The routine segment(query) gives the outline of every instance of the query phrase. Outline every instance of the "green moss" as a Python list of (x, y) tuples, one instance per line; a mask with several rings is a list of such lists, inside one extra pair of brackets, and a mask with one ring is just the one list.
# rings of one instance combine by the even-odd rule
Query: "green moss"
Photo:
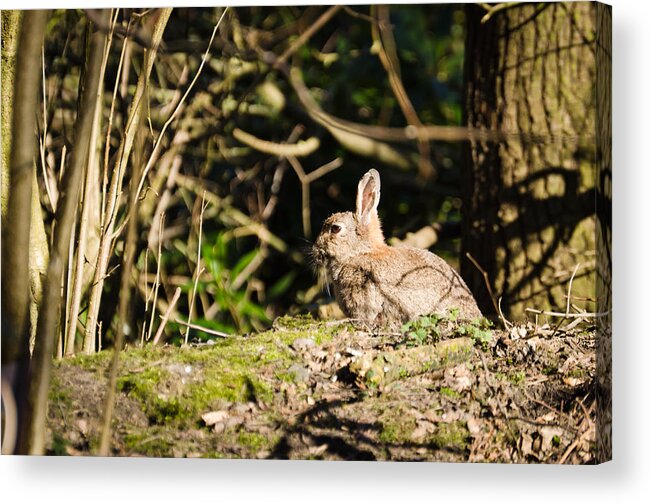
[(354, 331), (353, 327), (347, 323), (334, 324), (314, 320), (311, 315), (288, 316), (279, 317), (274, 322), (272, 330), (259, 336), (263, 337), (267, 334), (272, 333), (288, 344), (299, 338), (310, 338), (318, 345), (331, 340), (335, 335), (343, 330)]
[(465, 423), (461, 421), (449, 423), (439, 423), (436, 428), (436, 431), (426, 440), (438, 448), (456, 449), (465, 451), (468, 447), (470, 438), (470, 434)]
[(112, 353), (109, 351), (103, 351), (90, 355), (80, 354), (70, 358), (65, 359), (65, 361), (84, 370), (91, 371), (96, 371), (99, 369), (107, 367), (108, 363), (110, 362)]
[(50, 379), (50, 384), (48, 396), (48, 400), (50, 404), (55, 404), (67, 409), (71, 406), (72, 400), (71, 391), (64, 387), (62, 385), (58, 379), (54, 376)]
[(260, 433), (252, 432), (240, 431), (237, 436), (237, 441), (239, 446), (245, 447), (257, 452), (258, 451), (271, 447), (276, 442), (273, 440), (268, 438)]
[(414, 418), (406, 412), (404, 407), (401, 405), (396, 406), (392, 401), (378, 406), (381, 412), (378, 417), (381, 427), (379, 434), (380, 441), (387, 444), (398, 444), (411, 442), (411, 436), (416, 426), (416, 422)]
[(124, 439), (125, 447), (130, 452), (142, 454), (151, 457), (169, 457), (173, 456), (172, 449), (174, 445), (173, 440), (167, 438), (164, 432), (147, 430), (148, 431), (127, 434)]
[(158, 385), (170, 378), (170, 373), (158, 367), (152, 367), (139, 373), (130, 374), (118, 378), (117, 389), (138, 400), (144, 407), (144, 411), (148, 418), (150, 423), (159, 425), (167, 424), (176, 420), (184, 420), (192, 413), (186, 409), (179, 397), (166, 397), (158, 392)]
[(581, 368), (574, 368), (570, 370), (565, 374), (569, 377), (581, 379), (586, 377), (587, 374), (585, 370)]
[(441, 387), (439, 391), (443, 395), (454, 398), (459, 397), (460, 394), (456, 391), (450, 388), (446, 387)]
[(63, 456), (68, 455), (67, 448), (70, 444), (70, 442), (59, 434), (54, 432), (53, 436), (51, 448), (51, 455)]
[(526, 377), (526, 375), (524, 371), (517, 371), (519, 372), (514, 372), (509, 374), (508, 379), (512, 384), (518, 385), (523, 383)]

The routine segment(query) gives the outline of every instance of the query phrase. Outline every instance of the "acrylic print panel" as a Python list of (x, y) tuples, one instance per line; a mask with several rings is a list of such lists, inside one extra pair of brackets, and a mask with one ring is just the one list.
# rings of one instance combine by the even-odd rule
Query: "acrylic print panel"
[(2, 12), (2, 347), (3, 453), (60, 455), (593, 464), (611, 459), (610, 327), (611, 323), (611, 9), (601, 3), (531, 3), (170, 8)]

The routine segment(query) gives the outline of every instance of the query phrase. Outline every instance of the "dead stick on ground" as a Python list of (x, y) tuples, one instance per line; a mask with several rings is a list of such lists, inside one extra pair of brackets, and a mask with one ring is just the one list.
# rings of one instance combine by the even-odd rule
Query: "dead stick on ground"
[(175, 319), (175, 322), (181, 325), (183, 325), (189, 328), (194, 329), (210, 334), (217, 336), (227, 338), (232, 336), (227, 333), (222, 332), (207, 328), (197, 324), (189, 323), (191, 322), (186, 322), (180, 319)]
[(539, 315), (543, 315), (555, 317), (576, 318), (596, 318), (608, 316), (611, 313), (607, 312), (592, 312), (570, 313), (569, 314), (562, 312), (548, 311), (530, 308), (525, 308), (525, 311), (531, 313)]

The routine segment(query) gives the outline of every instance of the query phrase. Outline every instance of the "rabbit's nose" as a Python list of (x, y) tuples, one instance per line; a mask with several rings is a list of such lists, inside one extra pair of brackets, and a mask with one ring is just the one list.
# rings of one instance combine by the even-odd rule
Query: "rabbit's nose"
[(317, 244), (315, 244), (312, 248), (312, 256), (314, 261), (317, 265), (321, 265), (322, 264), (326, 261), (327, 255), (324, 249), (322, 248)]

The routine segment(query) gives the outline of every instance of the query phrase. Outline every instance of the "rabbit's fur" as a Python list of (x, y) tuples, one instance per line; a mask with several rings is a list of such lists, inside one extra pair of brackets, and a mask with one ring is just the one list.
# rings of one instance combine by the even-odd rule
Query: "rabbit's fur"
[(459, 309), (459, 317), (469, 319), (480, 317), (481, 313), (471, 293), (460, 275), (442, 259), (426, 250), (408, 247), (392, 247), (385, 243), (377, 210), (380, 198), (380, 176), (373, 168), (363, 176), (359, 183), (355, 213), (351, 212), (335, 213), (326, 220), (312, 250), (312, 256), (315, 264), (333, 287), (338, 304), (347, 317), (362, 321), (374, 327), (396, 327), (421, 315), (433, 313), (444, 314), (452, 309)]

